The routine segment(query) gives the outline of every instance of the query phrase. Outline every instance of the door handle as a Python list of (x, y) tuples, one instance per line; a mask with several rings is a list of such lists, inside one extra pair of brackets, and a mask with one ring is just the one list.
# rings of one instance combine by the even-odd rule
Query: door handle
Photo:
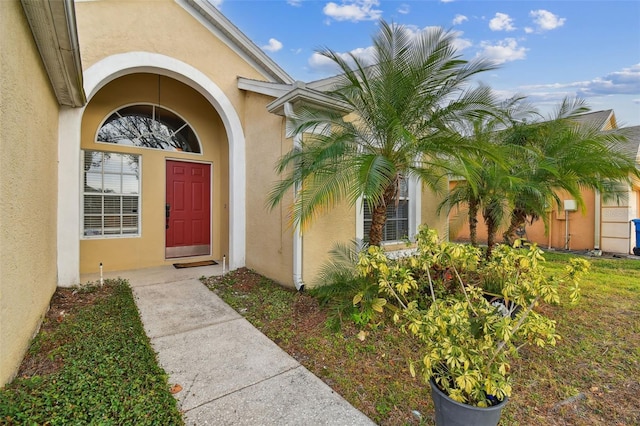
[(165, 211), (166, 225), (165, 223), (166, 229), (169, 229), (169, 225), (170, 213), (171, 210), (170, 205), (168, 202), (165, 207)]

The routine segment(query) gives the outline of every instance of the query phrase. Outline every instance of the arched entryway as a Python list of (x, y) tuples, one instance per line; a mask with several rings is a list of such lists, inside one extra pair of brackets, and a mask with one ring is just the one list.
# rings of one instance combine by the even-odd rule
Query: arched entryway
[[(106, 58), (90, 67), (85, 73), (85, 89), (89, 102), (87, 107), (80, 109), (64, 109), (60, 115), (59, 138), (59, 151), (60, 155), (59, 178), (60, 182), (58, 232), (60, 236), (58, 246), (59, 285), (71, 285), (79, 282), (80, 264), (80, 242), (83, 238), (83, 213), (80, 208), (83, 192), (83, 162), (78, 160), (83, 149), (87, 149), (86, 140), (92, 140), (91, 128), (100, 126), (87, 125), (87, 117), (89, 122), (103, 120), (96, 111), (106, 115), (114, 109), (116, 104), (126, 105), (126, 99), (111, 99), (112, 105), (102, 104), (109, 99), (109, 87), (125, 86), (137, 78), (151, 88), (153, 81), (177, 86), (181, 85), (199, 96), (215, 112), (223, 138), (227, 144), (226, 149), (218, 152), (218, 156), (225, 155), (224, 164), (219, 164), (222, 168), (226, 167), (226, 181), (220, 178), (224, 183), (224, 189), (227, 199), (219, 198), (221, 208), (226, 210), (226, 214), (219, 212), (219, 220), (226, 220), (227, 236), (225, 242), (219, 244), (218, 254), (227, 256), (230, 268), (243, 267), (245, 260), (245, 140), (239, 117), (229, 99), (211, 79), (190, 65), (163, 55), (140, 52), (131, 52)], [(161, 163), (165, 166), (167, 158), (212, 165), (214, 173), (217, 169), (212, 159), (204, 157), (190, 158), (181, 153), (161, 155), (152, 151), (145, 155), (155, 167)], [(142, 233), (146, 233), (143, 216)], [(149, 103), (158, 103), (151, 99), (145, 99)], [(97, 115), (95, 117), (84, 116), (88, 113)], [(149, 91), (152, 98), (157, 91)], [(130, 149), (124, 148), (124, 152), (131, 153)], [(89, 261), (95, 263), (98, 258), (93, 258)], [(160, 91), (160, 103), (164, 102)], [(143, 159), (143, 169), (147, 162)]]

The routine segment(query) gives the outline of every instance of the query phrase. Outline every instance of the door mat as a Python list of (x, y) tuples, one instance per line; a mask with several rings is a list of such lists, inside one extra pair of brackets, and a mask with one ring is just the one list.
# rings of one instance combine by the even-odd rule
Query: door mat
[(217, 265), (218, 263), (212, 260), (207, 261), (192, 262), (184, 263), (174, 263), (173, 266), (178, 269), (185, 268), (195, 267), (206, 266)]

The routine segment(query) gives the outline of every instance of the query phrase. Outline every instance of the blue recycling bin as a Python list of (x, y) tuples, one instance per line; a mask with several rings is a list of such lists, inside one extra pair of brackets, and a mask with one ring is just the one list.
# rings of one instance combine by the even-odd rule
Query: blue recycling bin
[(634, 249), (633, 248), (633, 253), (636, 255), (640, 255), (640, 219), (632, 219), (631, 221), (634, 223), (635, 227), (636, 245)]

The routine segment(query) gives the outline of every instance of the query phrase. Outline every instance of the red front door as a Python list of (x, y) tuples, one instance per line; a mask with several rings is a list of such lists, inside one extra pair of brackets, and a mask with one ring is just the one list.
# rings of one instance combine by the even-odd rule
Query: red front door
[(166, 224), (166, 246), (165, 253), (167, 258), (205, 255), (209, 255), (211, 250), (211, 219), (210, 215), (211, 169), (210, 164), (205, 164), (167, 160), (166, 165), (166, 204), (165, 208)]

